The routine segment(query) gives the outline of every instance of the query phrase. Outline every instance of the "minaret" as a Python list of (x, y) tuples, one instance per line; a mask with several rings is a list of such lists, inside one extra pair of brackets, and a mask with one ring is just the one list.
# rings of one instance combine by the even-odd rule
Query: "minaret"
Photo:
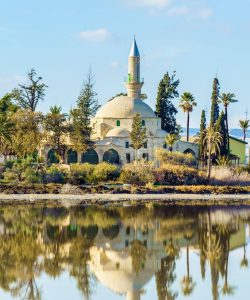
[(128, 291), (126, 296), (126, 300), (140, 300), (141, 298), (141, 291), (139, 290), (135, 290), (131, 291)]
[(140, 98), (141, 94), (141, 90), (143, 83), (140, 78), (140, 56), (136, 41), (134, 37), (128, 61), (128, 77), (126, 81), (126, 85), (127, 91), (128, 96), (134, 99), (136, 98)]

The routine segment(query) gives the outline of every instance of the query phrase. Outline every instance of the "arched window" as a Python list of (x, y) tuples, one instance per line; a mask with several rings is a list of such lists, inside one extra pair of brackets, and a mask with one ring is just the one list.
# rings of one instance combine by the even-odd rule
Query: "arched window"
[(77, 163), (77, 152), (71, 149), (70, 148), (67, 152), (67, 160), (68, 164)]
[(120, 120), (117, 120), (116, 122), (116, 126), (118, 126), (119, 127), (121, 123)]
[(142, 126), (145, 126), (145, 120), (142, 120)]
[(165, 149), (167, 149), (167, 144), (165, 142), (163, 145), (164, 150)]
[(59, 161), (56, 151), (54, 149), (50, 149), (47, 156), (47, 161), (49, 164), (58, 163), (59, 163)]
[(111, 150), (106, 151), (103, 156), (103, 161), (105, 161), (112, 164), (119, 164), (119, 156), (118, 152), (113, 149), (109, 149)]
[(97, 152), (95, 150), (91, 149), (86, 152), (82, 154), (81, 161), (83, 163), (98, 164), (99, 161)]

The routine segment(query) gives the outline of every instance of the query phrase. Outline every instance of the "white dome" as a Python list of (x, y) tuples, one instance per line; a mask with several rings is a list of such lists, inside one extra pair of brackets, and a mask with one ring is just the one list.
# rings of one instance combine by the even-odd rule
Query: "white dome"
[(157, 129), (156, 134), (155, 136), (161, 138), (165, 138), (167, 134), (167, 132), (161, 129)]
[(129, 291), (139, 290), (140, 291), (147, 283), (152, 277), (155, 274), (151, 271), (145, 270), (141, 271), (138, 276), (132, 271), (131, 272), (123, 270), (95, 270), (92, 265), (90, 267), (91, 271), (94, 272), (94, 273), (97, 278), (103, 285), (117, 293), (121, 294), (125, 294)]
[(131, 118), (135, 117), (138, 112), (142, 118), (156, 118), (156, 116), (154, 112), (149, 105), (148, 105), (140, 99), (134, 99), (127, 96), (119, 96), (108, 102), (99, 109), (96, 115), (97, 118)]
[(108, 132), (106, 135), (106, 137), (130, 137), (130, 133), (129, 131), (125, 129), (120, 127), (115, 127), (117, 128), (114, 128), (109, 131)]

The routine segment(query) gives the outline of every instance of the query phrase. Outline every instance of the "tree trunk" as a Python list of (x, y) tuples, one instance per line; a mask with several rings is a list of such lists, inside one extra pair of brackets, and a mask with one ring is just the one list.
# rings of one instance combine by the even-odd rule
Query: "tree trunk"
[(244, 142), (246, 139), (246, 131), (247, 130), (243, 129), (243, 134)]
[(225, 116), (226, 124), (227, 138), (227, 149), (229, 155), (230, 152), (230, 148), (229, 133), (228, 118), (228, 109), (226, 105), (225, 107)]
[(188, 110), (187, 115), (187, 142), (189, 142), (189, 123), (190, 115)]
[(208, 180), (210, 181), (211, 175), (211, 166), (212, 168), (211, 159), (211, 147), (209, 146), (208, 160), (207, 173)]
[(138, 159), (138, 155), (137, 151), (139, 150), (135, 149), (135, 161), (139, 160)]
[(189, 247), (188, 244), (186, 249), (187, 253), (186, 261), (187, 267), (187, 278), (191, 277), (190, 276), (190, 272), (189, 261)]

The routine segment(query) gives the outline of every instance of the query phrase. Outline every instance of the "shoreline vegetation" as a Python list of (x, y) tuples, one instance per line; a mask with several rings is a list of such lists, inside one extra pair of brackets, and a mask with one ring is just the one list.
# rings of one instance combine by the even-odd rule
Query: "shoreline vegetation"
[(169, 199), (169, 195), (187, 195), (191, 205), (195, 195), (202, 195), (202, 200), (206, 194), (209, 197), (215, 195), (249, 195), (250, 200), (250, 174), (248, 167), (235, 167), (219, 166), (211, 168), (211, 176), (209, 181), (204, 170), (196, 165), (196, 161), (191, 154), (186, 154), (160, 149), (156, 154), (158, 159), (157, 164), (151, 161), (140, 160), (132, 162), (121, 167), (104, 162), (94, 165), (88, 163), (78, 164), (57, 164), (47, 165), (41, 162), (37, 162), (31, 158), (31, 159), (7, 161), (3, 167), (1, 172), (0, 189), (0, 202), (4, 195), (13, 195), (14, 200), (16, 195), (57, 195), (66, 199), (70, 195), (81, 196), (89, 200), (86, 202), (91, 203), (90, 195), (99, 195), (102, 200), (108, 199), (113, 195), (117, 195), (116, 198), (120, 199), (121, 195), (126, 195), (128, 200), (131, 195), (131, 199), (137, 199), (136, 196), (143, 195), (143, 200), (151, 199), (153, 194), (154, 200), (161, 199)]

